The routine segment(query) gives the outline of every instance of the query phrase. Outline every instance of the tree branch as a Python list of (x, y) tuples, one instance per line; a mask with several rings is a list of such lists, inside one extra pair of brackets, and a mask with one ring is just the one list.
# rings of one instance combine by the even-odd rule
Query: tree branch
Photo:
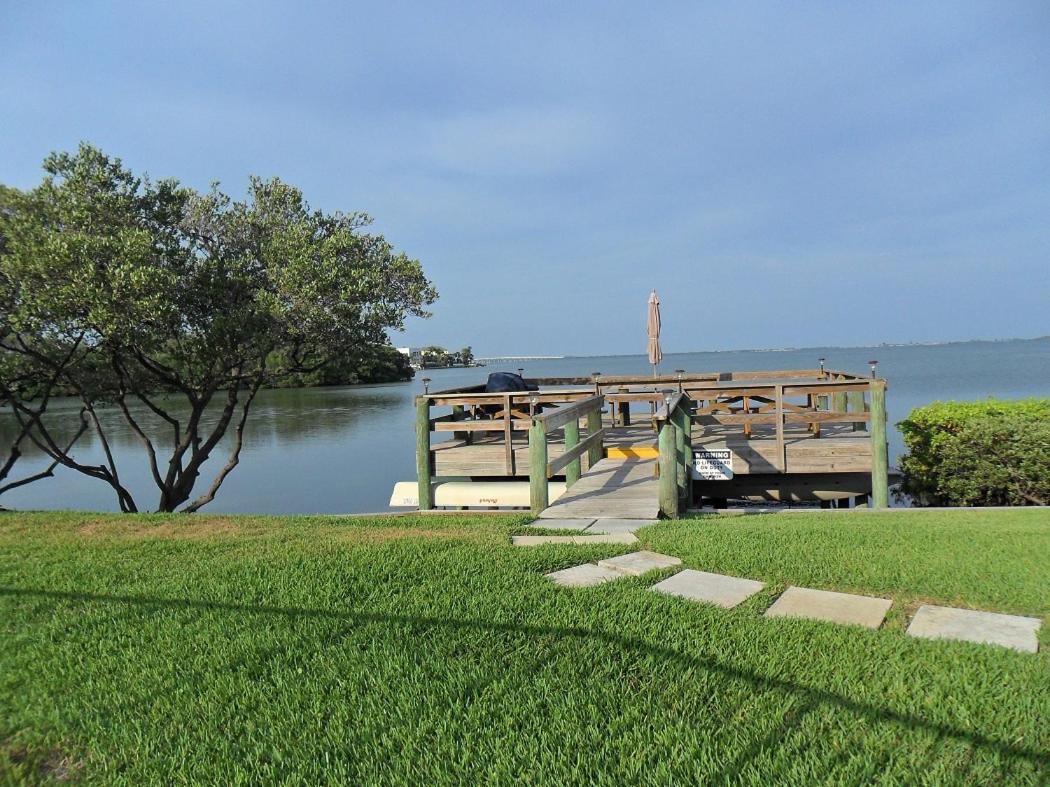
[(234, 439), (229, 458), (224, 466), (217, 475), (207, 491), (182, 510), (185, 514), (195, 512), (213, 500), (219, 489), (226, 478), (239, 463), (239, 456), (243, 446), (244, 431), (250, 407), (261, 385), (261, 376), (254, 384), (243, 404), (241, 415), (234, 432)]

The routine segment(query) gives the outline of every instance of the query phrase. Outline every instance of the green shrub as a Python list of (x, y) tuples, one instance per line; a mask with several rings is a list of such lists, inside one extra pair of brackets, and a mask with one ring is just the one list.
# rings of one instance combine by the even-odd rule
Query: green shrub
[(1012, 401), (989, 399), (981, 402), (938, 402), (915, 409), (899, 425), (908, 453), (900, 460), (904, 479), (901, 489), (917, 505), (956, 505), (979, 506), (1004, 505), (1050, 505), (1050, 399), (1031, 399)]

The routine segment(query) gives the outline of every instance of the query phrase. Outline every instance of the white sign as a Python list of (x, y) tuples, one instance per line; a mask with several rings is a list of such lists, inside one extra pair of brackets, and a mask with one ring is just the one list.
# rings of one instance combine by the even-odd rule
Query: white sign
[(733, 478), (732, 457), (732, 451), (728, 449), (695, 449), (694, 454), (694, 469), (693, 478), (701, 480), (729, 480)]

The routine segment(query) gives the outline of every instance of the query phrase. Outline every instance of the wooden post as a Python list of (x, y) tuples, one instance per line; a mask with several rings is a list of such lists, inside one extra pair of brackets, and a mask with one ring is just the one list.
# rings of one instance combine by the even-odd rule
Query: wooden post
[[(574, 419), (564, 425), (564, 447), (566, 452), (578, 445), (579, 441), (579, 424), (578, 419)], [(565, 470), (566, 486), (567, 490), (580, 479), (581, 473), (581, 462), (580, 458), (576, 458), (566, 466)]]
[[(849, 391), (848, 396), (849, 412), (860, 413), (865, 412), (865, 408), (864, 395), (863, 391)], [(862, 421), (855, 421), (853, 424), (853, 431), (866, 431), (866, 424)]]
[(777, 460), (779, 465), (778, 469), (780, 473), (787, 473), (786, 445), (784, 430), (783, 384), (776, 384), (775, 389), (776, 438)]
[(418, 504), (419, 510), (428, 510), (433, 508), (432, 470), (430, 444), (430, 401), (428, 396), (422, 396), (416, 398), (416, 461)]
[(530, 504), (533, 515), (537, 515), (549, 506), (547, 470), (548, 459), (546, 430), (542, 421), (534, 420), (529, 430), (529, 467), (530, 489)]
[(689, 472), (689, 468), (691, 457), (691, 417), (688, 411), (681, 407), (675, 412), (675, 424), (677, 431), (677, 482), (680, 498), (687, 501), (689, 497), (691, 478)]
[[(453, 405), (452, 410), (452, 417), (453, 421), (460, 421), (465, 420), (466, 416), (464, 405)], [(469, 432), (460, 432), (458, 431), (453, 433), (453, 439), (459, 439), (466, 440), (470, 434)]]
[[(620, 419), (620, 425), (625, 427), (631, 425), (630, 408), (630, 401), (623, 401), (619, 403)], [(619, 393), (627, 393), (629, 389), (625, 388), (621, 388)]]
[[(596, 409), (587, 413), (587, 432), (589, 436), (596, 433), (602, 429), (602, 421), (600, 409)], [(602, 460), (604, 454), (603, 441), (600, 440), (588, 449), (588, 470)]]
[(832, 405), (831, 410), (838, 412), (847, 412), (847, 392), (843, 391), (837, 391), (832, 394)]
[(871, 437), (872, 468), (871, 472), (872, 486), (871, 508), (886, 508), (889, 503), (888, 480), (888, 455), (886, 405), (886, 384), (884, 380), (872, 380), (870, 384), (871, 427), (870, 431)]
[(516, 472), (514, 456), (511, 417), (512, 409), (511, 394), (504, 394), (504, 430), (505, 456), (506, 476), (514, 476)]
[(659, 433), (658, 441), (659, 453), (659, 503), (661, 512), (666, 516), (673, 519), (677, 519), (679, 515), (679, 500), (677, 476), (677, 428), (669, 419), (662, 423)]

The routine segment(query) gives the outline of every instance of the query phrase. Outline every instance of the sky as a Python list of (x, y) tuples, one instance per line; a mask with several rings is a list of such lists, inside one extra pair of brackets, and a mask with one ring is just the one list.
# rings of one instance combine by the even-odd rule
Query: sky
[(368, 212), (389, 242), (420, 261), (441, 294), (429, 320), (411, 319), (395, 345), (472, 346), (478, 355), (645, 353), (645, 304), (651, 288), (661, 296), (665, 352), (1027, 337), (1050, 335), (1050, 2), (841, 3), (578, 3), (65, 2), (0, 0), (0, 181), (23, 188), (39, 182), (43, 157), (89, 140), (137, 171), (242, 195), (249, 175), (276, 176), (298, 186), (318, 209)]

